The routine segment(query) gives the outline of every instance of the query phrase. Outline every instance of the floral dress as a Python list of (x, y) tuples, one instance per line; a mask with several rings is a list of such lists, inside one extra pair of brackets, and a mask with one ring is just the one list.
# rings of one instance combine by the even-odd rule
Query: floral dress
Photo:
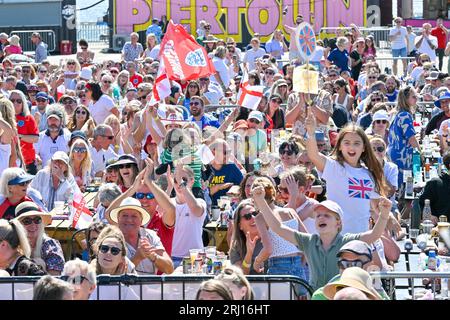
[(387, 154), (391, 161), (397, 165), (399, 170), (398, 181), (399, 187), (403, 182), (403, 170), (412, 170), (412, 162), (413, 148), (408, 142), (411, 137), (415, 135), (415, 130), (413, 124), (413, 118), (410, 112), (402, 111), (395, 116), (389, 130)]

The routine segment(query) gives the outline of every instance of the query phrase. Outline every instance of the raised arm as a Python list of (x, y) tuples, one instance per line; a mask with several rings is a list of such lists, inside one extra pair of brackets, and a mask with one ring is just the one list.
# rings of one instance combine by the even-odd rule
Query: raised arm
[(272, 210), (269, 206), (264, 198), (265, 194), (265, 189), (261, 186), (256, 186), (252, 191), (252, 195), (256, 205), (260, 211), (263, 216), (266, 223), (269, 227), (271, 229), (280, 236), (284, 239), (296, 245), (297, 243), (295, 236), (296, 230), (283, 225), (281, 221), (277, 218)]
[(378, 210), (380, 214), (375, 225), (373, 229), (368, 231), (361, 234), (360, 240), (365, 242), (369, 244), (374, 242), (379, 239), (382, 235), (387, 225), (391, 208), (393, 203), (385, 197), (381, 197), (378, 201)]
[(319, 152), (316, 141), (315, 137), (316, 121), (314, 113), (308, 109), (308, 115), (305, 122), (306, 128), (308, 134), (308, 138), (306, 141), (306, 145), (307, 153), (312, 162), (316, 167), (319, 171), (323, 172), (325, 167), (326, 161), (326, 156)]

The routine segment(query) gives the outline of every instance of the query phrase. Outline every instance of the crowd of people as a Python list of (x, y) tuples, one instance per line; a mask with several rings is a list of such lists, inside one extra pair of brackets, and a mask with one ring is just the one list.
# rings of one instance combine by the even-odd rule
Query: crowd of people
[[(314, 291), (312, 299), (390, 299), (383, 284), (371, 285), (369, 270), (391, 271), (400, 254), (396, 241), (404, 236), (399, 216), (405, 172), (412, 170), (414, 149), (421, 153), (421, 137), (416, 132), (415, 114), (421, 101), (433, 104), (432, 117), (422, 134), (431, 135), (440, 145), (445, 167), (450, 168), (447, 140), (450, 115), (450, 76), (442, 71), (442, 59), (446, 51), (440, 38), (449, 34), (439, 19), (434, 30), (427, 23), (411, 48), (411, 38), (401, 18), (396, 18), (390, 36), (393, 58), (413, 54), (415, 59), (398, 73), (396, 60), (392, 74), (380, 69), (375, 39), (371, 34), (363, 35), (356, 25), (338, 30), (335, 38), (319, 40), (309, 68), (319, 73), (319, 92), (311, 95), (296, 91), (293, 79), (294, 68), (307, 68), (295, 45), (284, 37), (284, 31), (292, 33), (296, 26), (285, 26), (264, 43), (256, 33), (248, 45), (238, 46), (234, 38), (220, 39), (211, 34), (211, 25), (203, 20), (193, 37), (204, 47), (216, 70), (211, 76), (188, 81), (171, 81), (170, 96), (155, 104), (150, 103), (160, 62), (160, 44), (167, 25), (154, 18), (144, 40), (134, 32), (117, 60), (97, 61), (86, 40), (79, 41), (80, 51), (56, 65), (47, 60), (39, 34), (32, 34), (37, 47), (35, 63), (13, 63), (8, 56), (21, 52), (19, 37), (0, 34), (1, 63), (0, 71), (0, 267), (3, 276), (43, 276), (35, 286), (34, 299), (96, 299), (96, 275), (155, 275), (176, 273), (192, 249), (202, 249), (209, 244), (204, 229), (225, 195), (231, 199), (231, 212), (226, 218), (229, 265), (213, 279), (201, 284), (196, 299), (251, 300), (255, 295), (245, 275), (293, 275), (306, 281)], [(85, 254), (70, 262), (59, 241), (48, 236), (45, 231), (61, 202), (70, 203), (76, 194), (88, 192), (97, 181), (100, 186), (94, 203), (92, 224), (86, 229)], [(448, 184), (448, 173), (444, 172), (425, 187), (425, 195), (431, 202), (435, 224), (439, 214), (450, 215), (449, 207), (436, 182)], [(235, 105), (245, 74), (250, 86), (263, 86), (263, 95), (254, 110)], [(308, 296), (305, 288), (298, 286), (295, 291), (300, 299)], [(297, 25), (305, 21), (300, 14), (295, 21)], [(221, 105), (209, 112), (207, 105)]]

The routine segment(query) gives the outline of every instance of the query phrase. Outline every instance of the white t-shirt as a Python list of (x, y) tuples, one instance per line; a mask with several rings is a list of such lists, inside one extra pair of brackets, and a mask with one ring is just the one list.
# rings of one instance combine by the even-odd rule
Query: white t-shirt
[(400, 49), (407, 48), (406, 36), (407, 37), (408, 36), (406, 27), (401, 26), (400, 28), (395, 27), (390, 29), (389, 36), (395, 36), (399, 30), (401, 33), (401, 35), (395, 38), (393, 42), (392, 40), (391, 48), (394, 49)]
[(94, 174), (105, 170), (105, 163), (110, 159), (114, 158), (118, 158), (118, 156), (113, 150), (111, 145), (108, 150), (100, 149), (98, 152), (94, 147), (90, 147), (91, 159), (92, 157), (93, 165), (93, 170)]
[(34, 144), (35, 152), (41, 157), (43, 167), (46, 165), (56, 151), (62, 151), (66, 153), (69, 151), (68, 142), (70, 141), (71, 133), (68, 129), (64, 128), (60, 134), (54, 141), (47, 133), (47, 130), (39, 133), (39, 137), (38, 142)]
[[(308, 218), (302, 221), (306, 228), (309, 234), (316, 234), (317, 232), (315, 225), (315, 219), (311, 218), (308, 217)], [(303, 210), (308, 207), (316, 204), (319, 203), (317, 200), (311, 198), (307, 198), (305, 202), (299, 207), (296, 210), (297, 214), (300, 214), (302, 210)]]
[(415, 45), (415, 41), (416, 35), (415, 33), (412, 33), (408, 35), (409, 43), (408, 50), (407, 48), (409, 54), (411, 52), (415, 49), (414, 43)]
[(145, 50), (145, 56), (148, 57), (152, 58), (154, 60), (158, 59), (158, 57), (160, 50), (160, 45), (158, 45), (156, 46), (150, 50), (148, 49)]
[(327, 181), (327, 199), (334, 201), (342, 208), (344, 215), (342, 218), (343, 226), (342, 234), (349, 233), (359, 233), (368, 231), (370, 214), (370, 198), (379, 198), (379, 196), (374, 190), (375, 184), (367, 168), (354, 168), (344, 162), (344, 166), (335, 160), (327, 158), (322, 178)]
[(387, 161), (385, 161), (384, 166), (384, 174), (387, 181), (390, 184), (397, 189), (398, 189), (398, 173), (399, 175), (398, 167), (395, 163)]
[(313, 55), (310, 60), (312, 62), (320, 62), (322, 59), (323, 58), (325, 49), (321, 46), (316, 46), (316, 50), (314, 51)]
[[(427, 37), (433, 45), (434, 49), (431, 48), (426, 38), (424, 37), (420, 47), (417, 50), (418, 52), (427, 54), (430, 58), (432, 63), (436, 60), (436, 55), (435, 50), (438, 46), (438, 42), (437, 38), (431, 35)], [(417, 36), (415, 39), (415, 46), (422, 38), (422, 36)]]
[[(227, 87), (228, 87), (230, 83), (230, 74), (229, 69), (225, 63), (224, 59), (222, 59), (217, 57), (213, 57), (212, 61), (216, 70), (220, 75), (221, 78), (226, 88)], [(211, 82), (218, 82), (214, 75), (211, 75), (210, 78)]]
[(0, 144), (0, 172), (3, 172), (5, 169), (9, 167), (9, 161), (11, 154), (11, 145), (9, 144)]
[(410, 77), (413, 79), (414, 83), (418, 81), (420, 77), (423, 72), (423, 67), (421, 66), (416, 66), (412, 71)]
[(206, 202), (202, 199), (197, 199), (204, 208), (203, 214), (199, 217), (195, 216), (190, 210), (187, 204), (176, 204), (176, 219), (172, 245), (172, 257), (182, 257), (189, 256), (189, 249), (200, 249), (204, 247), (202, 238), (203, 226), (207, 211), (207, 207)]
[(96, 103), (93, 104), (91, 101), (88, 108), (91, 114), (97, 125), (102, 124), (108, 116), (112, 114), (111, 111), (115, 107), (115, 103), (113, 99), (107, 95), (103, 94)]
[(255, 61), (258, 57), (259, 58), (263, 57), (266, 53), (264, 49), (260, 48), (259, 47), (256, 51), (252, 48), (245, 53), (243, 60), (244, 63), (248, 63), (248, 71), (251, 71), (255, 69), (256, 68)]

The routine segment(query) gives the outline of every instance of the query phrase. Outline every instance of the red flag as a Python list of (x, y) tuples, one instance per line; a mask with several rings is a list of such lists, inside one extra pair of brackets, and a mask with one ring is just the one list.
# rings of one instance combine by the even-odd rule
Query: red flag
[(252, 110), (256, 110), (258, 106), (263, 95), (264, 87), (262, 86), (253, 86), (249, 85), (248, 80), (248, 74), (243, 67), (243, 77), (240, 84), (240, 90), (237, 97), (237, 104), (244, 107), (248, 108)]
[(160, 45), (160, 61), (164, 62), (167, 74), (170, 80), (192, 80), (209, 76), (216, 73), (216, 71), (211, 60), (208, 56), (205, 49), (197, 43), (193, 37), (184, 29), (182, 25), (174, 24), (171, 19), (168, 26), (167, 31)]

